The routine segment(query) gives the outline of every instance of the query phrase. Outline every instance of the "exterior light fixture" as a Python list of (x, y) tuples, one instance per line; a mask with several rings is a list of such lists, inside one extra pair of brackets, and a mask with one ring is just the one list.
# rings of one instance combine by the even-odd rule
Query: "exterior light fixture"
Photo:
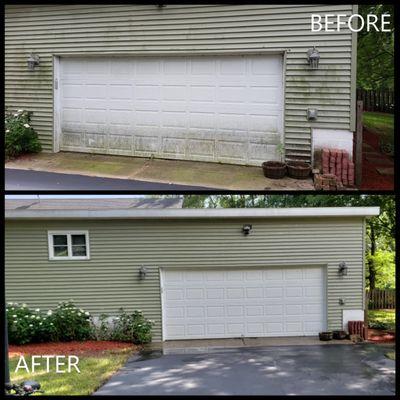
[(141, 266), (139, 270), (139, 277), (141, 280), (145, 279), (146, 276), (148, 272), (146, 267), (142, 266)]
[(244, 226), (243, 224), (242, 231), (244, 235), (249, 235), (252, 230), (252, 225), (250, 224), (245, 224)]
[(39, 56), (31, 53), (29, 57), (28, 58), (27, 63), (29, 72), (30, 71), (34, 71), (35, 67), (38, 66), (39, 66)]
[(339, 305), (345, 305), (346, 304), (345, 299), (341, 298), (339, 298), (339, 302), (338, 300)]
[(318, 69), (319, 61), (320, 57), (320, 53), (318, 51), (314, 46), (313, 48), (308, 50), (307, 54), (308, 62), (312, 70), (313, 69)]
[(339, 265), (339, 270), (338, 268), (339, 275), (343, 276), (347, 275), (348, 269), (348, 268), (345, 262), (341, 262)]

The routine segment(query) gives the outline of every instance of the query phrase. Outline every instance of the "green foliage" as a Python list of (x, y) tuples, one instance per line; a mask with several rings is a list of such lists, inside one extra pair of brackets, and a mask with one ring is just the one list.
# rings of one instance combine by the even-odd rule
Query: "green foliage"
[(6, 112), (5, 117), (5, 153), (6, 157), (15, 157), (24, 153), (36, 153), (41, 151), (41, 146), (37, 134), (31, 126), (30, 119), (31, 114), (29, 112), (22, 110), (18, 110), (16, 113)]
[(91, 332), (92, 339), (97, 340), (112, 340), (112, 332), (113, 334), (112, 326), (109, 322), (109, 318), (108, 315), (103, 313), (99, 317), (97, 322), (95, 322), (92, 317), (91, 319), (91, 323), (92, 327)]
[(376, 32), (374, 28), (368, 32), (365, 28), (358, 33), (357, 70), (357, 86), (364, 89), (374, 90), (379, 89), (393, 89), (394, 85), (394, 6), (389, 4), (359, 4), (359, 13), (366, 19), (366, 14), (377, 14), (379, 22), (382, 14), (389, 14), (393, 17), (390, 18), (390, 32)]
[(135, 343), (136, 344), (141, 344), (150, 342), (152, 336), (151, 331), (154, 322), (144, 318), (142, 311), (137, 310), (130, 314), (120, 307), (118, 316), (114, 318), (109, 317), (107, 314), (101, 314), (96, 322), (92, 318), (92, 338), (96, 340), (111, 340)]
[(90, 314), (82, 309), (77, 309), (72, 301), (60, 303), (55, 311), (49, 310), (45, 314), (39, 309), (32, 310), (28, 308), (26, 304), (8, 303), (6, 311), (8, 328), (9, 343), (14, 344), (20, 344), (44, 342), (57, 341), (61, 341), (84, 340), (89, 338), (91, 333)]
[(91, 331), (90, 314), (82, 309), (78, 309), (74, 304), (72, 300), (65, 302), (60, 302), (55, 310), (52, 314), (52, 318), (56, 329), (56, 335), (55, 340), (64, 342), (76, 340), (88, 340), (91, 336)]
[(382, 289), (395, 289), (395, 253), (391, 251), (377, 250), (375, 255), (367, 254), (367, 279), (369, 276), (369, 266), (373, 265), (375, 269), (375, 288)]
[(395, 310), (368, 310), (368, 326), (373, 329), (391, 330), (395, 330)]
[(19, 303), (8, 303), (6, 308), (8, 332), (8, 339), (10, 344), (24, 344), (34, 342), (45, 342), (53, 339), (56, 331), (52, 319), (47, 316), (42, 314), (39, 309), (33, 310), (29, 309), (25, 304), (20, 305)]

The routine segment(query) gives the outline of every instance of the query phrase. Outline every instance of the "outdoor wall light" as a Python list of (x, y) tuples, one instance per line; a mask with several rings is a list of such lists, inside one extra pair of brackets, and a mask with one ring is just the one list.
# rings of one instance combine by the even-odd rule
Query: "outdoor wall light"
[(345, 305), (345, 299), (341, 298), (339, 298), (339, 302), (338, 300), (339, 305)]
[(244, 224), (242, 228), (242, 233), (243, 231), (244, 235), (249, 235), (252, 230), (252, 225), (250, 224)]
[(35, 67), (38, 66), (39, 66), (39, 56), (31, 53), (29, 57), (28, 58), (27, 63), (29, 72), (30, 71), (34, 71)]
[(308, 62), (312, 70), (313, 69), (318, 69), (319, 64), (320, 54), (316, 48), (315, 49), (315, 45), (313, 48), (308, 50), (307, 54)]
[(338, 268), (339, 275), (343, 276), (347, 275), (348, 269), (348, 268), (345, 262), (341, 262), (339, 265), (339, 270)]
[(139, 278), (141, 279), (145, 279), (146, 276), (148, 272), (146, 267), (142, 266), (141, 266), (139, 270)]

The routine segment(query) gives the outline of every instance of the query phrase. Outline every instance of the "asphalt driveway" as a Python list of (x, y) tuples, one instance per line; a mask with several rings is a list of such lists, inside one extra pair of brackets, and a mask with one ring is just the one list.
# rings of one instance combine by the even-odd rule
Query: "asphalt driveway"
[(50, 172), (27, 170), (13, 169), (5, 168), (5, 189), (8, 191), (33, 190), (55, 190), (98, 191), (107, 190), (130, 191), (162, 191), (166, 192), (171, 191), (196, 191), (213, 190), (206, 187), (151, 182), (129, 179), (118, 179), (88, 176), (73, 174), (56, 173)]
[(395, 362), (386, 358), (384, 354), (394, 347), (369, 344), (356, 344), (358, 345), (298, 346), (268, 347), (209, 350), (203, 353), (162, 355), (160, 351), (132, 357), (125, 366), (94, 394), (99, 395), (395, 395)]

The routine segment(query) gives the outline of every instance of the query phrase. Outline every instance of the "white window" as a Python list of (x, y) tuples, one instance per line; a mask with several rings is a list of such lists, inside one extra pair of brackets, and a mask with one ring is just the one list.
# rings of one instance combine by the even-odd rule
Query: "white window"
[(88, 231), (48, 231), (49, 258), (51, 260), (84, 260), (90, 258), (89, 249), (89, 236)]

